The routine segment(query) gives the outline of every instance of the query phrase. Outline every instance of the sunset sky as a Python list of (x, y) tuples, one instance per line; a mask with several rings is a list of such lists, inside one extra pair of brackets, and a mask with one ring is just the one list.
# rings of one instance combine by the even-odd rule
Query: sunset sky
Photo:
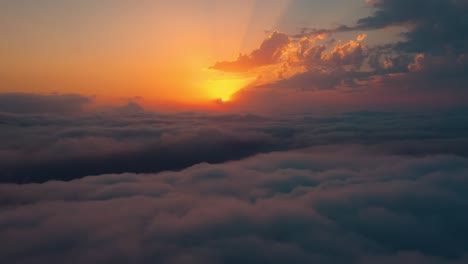
[[(1, 52), (2, 91), (77, 93), (107, 97), (124, 97), (141, 96), (151, 100), (165, 100), (187, 103), (198, 103), (229, 96), (256, 78), (256, 73), (235, 74), (209, 70), (210, 66), (219, 60), (233, 60), (241, 53), (247, 53), (256, 48), (268, 34), (264, 31), (273, 30), (296, 33), (299, 27), (313, 26), (326, 27), (350, 21), (357, 15), (353, 11), (366, 12), (363, 4), (358, 1), (350, 1), (336, 9), (338, 1), (331, 1), (326, 4), (308, 1), (256, 1), (248, 0), (227, 2), (214, 0), (196, 1), (53, 1), (3, 1), (0, 8), (2, 41)], [(324, 9), (334, 12), (333, 16), (325, 13)], [(311, 20), (309, 11), (314, 14)]]
[(240, 264), (468, 264), (468, 0), (0, 0), (0, 263), (15, 264)]
[[(306, 98), (315, 101), (329, 101), (330, 105), (352, 106), (358, 104), (412, 104), (416, 101), (438, 105), (453, 101), (451, 94), (441, 94), (437, 90), (428, 95), (419, 91), (397, 91), (389, 94), (385, 91), (370, 90), (371, 87), (401, 86), (392, 82), (381, 82), (382, 77), (398, 80), (410, 74), (410, 65), (415, 63), (418, 55), (438, 56), (426, 60), (439, 61), (439, 56), (451, 56), (452, 62), (461, 59), (464, 67), (466, 60), (446, 47), (445, 54), (435, 54), (424, 41), (443, 41), (419, 36), (403, 35), (403, 32), (419, 31), (418, 25), (426, 22), (407, 17), (395, 17), (395, 21), (374, 22), (392, 15), (395, 10), (377, 1), (353, 0), (349, 1), (261, 0), (222, 1), (218, 0), (176, 1), (69, 1), (47, 0), (41, 1), (24, 0), (20, 1), (1, 1), (0, 6), (0, 32), (2, 39), (0, 46), (0, 92), (80, 94), (93, 97), (95, 103), (116, 103), (138, 97), (141, 104), (154, 109), (167, 105), (190, 107), (195, 105), (208, 107), (215, 101), (239, 99), (230, 106), (234, 109), (251, 109), (253, 105), (268, 105), (271, 96), (280, 101), (271, 104), (298, 105), (307, 104), (297, 98)], [(241, 68), (212, 67), (222, 62), (235, 61), (241, 54), (250, 59), (250, 66)], [(410, 50), (397, 49), (398, 42), (421, 46)], [(356, 90), (371, 99), (359, 99), (360, 95), (350, 95), (342, 90)], [(261, 48), (274, 32), (284, 37), (283, 42), (275, 38)], [(275, 96), (258, 90), (259, 85), (264, 87), (282, 95)], [(445, 21), (442, 30), (450, 30), (450, 21)], [(346, 45), (359, 37), (363, 38), (353, 46)], [(450, 42), (450, 32), (440, 32)], [(440, 49), (444, 49), (444, 43), (437, 43)], [(283, 82), (288, 89), (278, 88)]]

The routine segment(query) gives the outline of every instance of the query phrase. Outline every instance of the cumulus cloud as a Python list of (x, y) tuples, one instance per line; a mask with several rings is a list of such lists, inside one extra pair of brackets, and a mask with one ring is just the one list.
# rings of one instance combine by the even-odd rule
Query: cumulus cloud
[[(307, 97), (311, 101), (323, 95), (307, 91), (336, 90), (326, 96), (330, 103), (338, 105), (348, 101), (348, 107), (361, 103), (371, 106), (391, 102), (395, 106), (407, 105), (411, 107), (417, 104), (421, 107), (433, 106), (462, 105), (467, 104), (468, 92), (467, 87), (468, 29), (468, 2), (464, 0), (407, 1), (393, 0), (379, 0), (366, 2), (371, 8), (371, 15), (360, 19), (353, 25), (344, 25), (328, 29), (302, 28), (300, 34), (288, 34), (291, 41), (280, 60), (276, 62), (276, 71), (273, 67), (259, 73), (258, 81), (239, 93), (243, 100), (260, 105), (271, 100), (272, 94), (276, 94), (280, 97), (276, 104), (284, 104), (290, 107), (300, 104), (300, 97)], [(384, 31), (390, 27), (402, 30), (400, 37), (383, 44), (369, 46), (364, 44), (366, 34), (371, 35), (378, 30)], [(345, 41), (335, 41), (335, 37), (343, 36), (345, 32), (367, 33), (358, 36), (355, 40)], [(355, 96), (344, 99), (349, 92), (353, 92)], [(371, 98), (367, 102), (363, 102), (361, 97)], [(293, 92), (284, 92), (285, 89), (297, 89)], [(287, 102), (280, 98), (285, 98), (294, 102)], [(242, 98), (247, 94), (252, 98)], [(304, 101), (303, 108), (308, 104)]]
[(331, 63), (335, 66), (339, 67), (348, 66), (353, 66), (358, 70), (363, 63), (365, 58), (362, 45), (362, 41), (366, 39), (367, 35), (362, 34), (357, 37), (355, 41), (352, 40), (344, 44), (337, 44), (329, 54), (325, 54), (322, 58), (323, 60)]
[(44, 184), (0, 185), (0, 241), (4, 241), (0, 255), (3, 261), (11, 263), (45, 263), (58, 262), (95, 263), (348, 263), (465, 263), (468, 259), (468, 232), (466, 228), (468, 203), (467, 188), (468, 159), (459, 157), (443, 155), (423, 157), (399, 156), (374, 153), (363, 147), (343, 145), (336, 147), (264, 154), (241, 161), (217, 165), (201, 164), (179, 172), (167, 172), (156, 174), (113, 174), (86, 178), (69, 182), (48, 182)]
[[(321, 89), (333, 89), (339, 87), (354, 87), (358, 86), (360, 81), (364, 81), (377, 73), (362, 70), (369, 57), (367, 50), (363, 43), (368, 35), (360, 34), (355, 39), (347, 41), (329, 41), (330, 34), (324, 33), (320, 33), (305, 35), (299, 38), (296, 36), (288, 36), (282, 33), (291, 41), (287, 45), (282, 47), (282, 56), (278, 56), (276, 60), (270, 60), (277, 68), (275, 72), (276, 76), (271, 76), (272, 69), (270, 68), (265, 72), (261, 72), (261, 75), (253, 86), (273, 88), (284, 88), (308, 90)], [(272, 39), (271, 35), (254, 54), (260, 50), (264, 50), (265, 43)], [(213, 68), (224, 71), (230, 70), (222, 67)], [(229, 62), (237, 66), (241, 60), (234, 62)], [(259, 64), (256, 66), (263, 66), (267, 64)], [(278, 33), (274, 31), (273, 35)]]
[(211, 68), (212, 69), (220, 70), (230, 72), (243, 72), (248, 71), (254, 68), (265, 66), (277, 63), (280, 59), (290, 42), (290, 38), (287, 34), (279, 32), (272, 32), (262, 43), (260, 47), (249, 54), (240, 54), (236, 61), (220, 61), (215, 63)]

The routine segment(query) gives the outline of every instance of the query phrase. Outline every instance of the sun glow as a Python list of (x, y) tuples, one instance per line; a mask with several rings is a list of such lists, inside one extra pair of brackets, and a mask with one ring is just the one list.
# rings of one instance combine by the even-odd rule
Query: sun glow
[[(51, 93), (76, 93), (99, 98), (103, 101), (114, 101), (118, 98), (142, 97), (146, 104), (187, 106), (204, 105), (214, 100), (233, 101), (232, 95), (250, 83), (253, 73), (228, 73), (208, 69), (217, 62), (235, 60), (240, 53), (246, 54), (257, 48), (266, 36), (265, 30), (274, 30), (293, 0), (261, 1), (229, 1), (217, 0), (201, 1), (135, 1), (116, 4), (112, 1), (57, 1), (43, 8), (38, 4), (31, 4), (31, 8), (25, 8), (27, 4), (11, 5), (12, 10), (0, 7), (0, 18), (5, 17), (9, 23), (0, 26), (0, 32), (3, 28), (16, 34), (3, 34), (10, 45), (0, 45), (0, 91)], [(60, 10), (76, 10), (80, 12), (78, 16), (63, 16)], [(26, 20), (28, 25), (41, 24), (40, 34), (35, 27), (23, 27)], [(82, 24), (81, 17), (90, 18)], [(53, 45), (44, 45), (55, 39)], [(62, 23), (60, 30), (55, 26)]]
[(238, 91), (245, 87), (256, 78), (231, 78), (229, 79), (220, 79), (210, 80), (206, 81), (205, 86), (206, 91), (209, 97), (213, 100), (219, 100), (224, 103), (231, 101), (231, 96)]

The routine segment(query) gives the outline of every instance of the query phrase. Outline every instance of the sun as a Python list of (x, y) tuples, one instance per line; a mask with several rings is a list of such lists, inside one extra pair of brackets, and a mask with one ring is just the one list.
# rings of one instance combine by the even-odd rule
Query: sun
[(204, 86), (207, 96), (212, 100), (218, 100), (222, 103), (227, 103), (232, 101), (232, 95), (253, 81), (253, 78), (244, 78), (240, 77), (226, 78), (227, 77), (219, 79), (211, 79), (206, 81)]
[(228, 97), (220, 97), (214, 100), (214, 101), (217, 105), (222, 106), (226, 105), (232, 100)]

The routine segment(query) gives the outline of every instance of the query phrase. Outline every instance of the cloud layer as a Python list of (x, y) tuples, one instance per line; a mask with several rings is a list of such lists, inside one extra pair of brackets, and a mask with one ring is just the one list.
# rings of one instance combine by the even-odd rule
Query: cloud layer
[(442, 155), (423, 157), (400, 156), (370, 153), (362, 146), (343, 146), (265, 154), (242, 161), (216, 165), (201, 164), (180, 172), (169, 172), (157, 174), (115, 174), (90, 177), (70, 182), (50, 182), (39, 185), (0, 185), (0, 241), (7, 242), (2, 244), (1, 259), (9, 263), (244, 263), (440, 263), (454, 264), (468, 261), (468, 231), (466, 227), (468, 202), (467, 187), (468, 159), (459, 157)]
[[(0, 114), (0, 229), (1, 259), (9, 263), (316, 263), (392, 264), (415, 263), (459, 264), (468, 262), (468, 214), (467, 175), (468, 171), (468, 126), (466, 109), (426, 112), (384, 112), (366, 111), (324, 115), (308, 114), (258, 116), (253, 115), (192, 113), (164, 114), (146, 111), (134, 103), (104, 112), (86, 111), (78, 108), (71, 112), (42, 111), (40, 104), (34, 102), (36, 114), (11, 108)], [(225, 162), (251, 156), (244, 161)]]
[(234, 114), (215, 114), (191, 113), (163, 114), (146, 111), (133, 103), (128, 106), (103, 112), (89, 111), (46, 113), (40, 109), (35, 109), (39, 114), (9, 112), (0, 114), (0, 182), (14, 182), (18, 183), (43, 182), (50, 180), (70, 180), (91, 175), (131, 172), (138, 173), (150, 173), (168, 170), (178, 170), (203, 162), (218, 163), (273, 151), (296, 149), (315, 146), (351, 144), (364, 144), (382, 152), (413, 155), (434, 154), (452, 154), (468, 156), (467, 152), (462, 143), (468, 142), (467, 114), (465, 110), (420, 113), (416, 112), (354, 112), (338, 114), (318, 115), (311, 114), (289, 115), (280, 114), (265, 116)]

